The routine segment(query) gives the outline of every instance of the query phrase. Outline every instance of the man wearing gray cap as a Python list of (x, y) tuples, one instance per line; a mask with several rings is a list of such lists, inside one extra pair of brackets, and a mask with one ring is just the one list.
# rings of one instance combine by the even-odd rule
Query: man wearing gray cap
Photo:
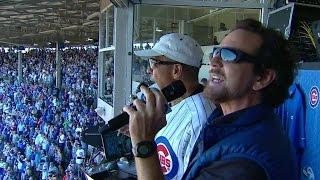
[[(161, 89), (165, 87), (176, 80), (181, 80), (186, 88), (186, 92), (182, 97), (168, 103), (171, 105), (171, 112), (166, 115), (166, 126), (161, 129), (155, 136), (155, 143), (151, 142), (146, 142), (135, 144), (133, 143), (134, 155), (140, 157), (147, 157), (158, 151), (158, 156), (162, 172), (166, 177), (166, 179), (180, 179), (188, 166), (190, 155), (193, 149), (195, 142), (198, 137), (203, 126), (209, 116), (215, 108), (214, 104), (203, 97), (203, 86), (199, 84), (198, 77), (200, 67), (202, 62), (203, 52), (200, 45), (193, 39), (189, 36), (177, 33), (173, 33), (162, 36), (152, 49), (137, 51), (134, 53), (138, 56), (149, 60), (149, 65), (148, 72), (159, 87)], [(140, 155), (139, 149), (150, 147), (146, 154)]]

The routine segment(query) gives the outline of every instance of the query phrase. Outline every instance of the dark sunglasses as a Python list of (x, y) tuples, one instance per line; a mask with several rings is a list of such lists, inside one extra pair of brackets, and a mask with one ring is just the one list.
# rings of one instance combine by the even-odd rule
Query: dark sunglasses
[(148, 61), (149, 61), (149, 65), (151, 68), (156, 67), (154, 66), (158, 64), (162, 65), (166, 65), (179, 64), (178, 62), (166, 61), (161, 61), (153, 58), (149, 58)]
[(240, 61), (246, 61), (252, 63), (256, 63), (256, 57), (255, 57), (244, 52), (240, 50), (232, 48), (226, 47), (214, 47), (212, 53), (210, 53), (210, 59), (214, 58), (212, 57), (218, 56), (225, 62), (229, 62), (236, 63)]

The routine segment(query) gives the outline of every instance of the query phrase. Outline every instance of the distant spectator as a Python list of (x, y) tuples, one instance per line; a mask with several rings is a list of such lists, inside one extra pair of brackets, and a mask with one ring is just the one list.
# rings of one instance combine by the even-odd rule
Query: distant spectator
[(225, 24), (226, 23), (220, 23), (219, 30), (220, 31), (224, 31), (228, 30)]
[(217, 36), (214, 36), (213, 41), (213, 45), (219, 45), (219, 43), (217, 39)]

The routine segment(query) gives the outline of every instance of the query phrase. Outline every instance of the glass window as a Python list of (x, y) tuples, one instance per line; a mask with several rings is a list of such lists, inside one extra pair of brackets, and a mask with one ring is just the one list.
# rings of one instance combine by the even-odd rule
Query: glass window
[(100, 24), (101, 29), (100, 36), (101, 36), (100, 49), (111, 47), (114, 45), (113, 39), (114, 33), (114, 6), (111, 6), (106, 10), (101, 13)]
[(114, 6), (112, 6), (107, 10), (106, 25), (107, 23), (106, 35), (107, 39), (106, 40), (106, 46), (109, 47), (113, 46), (114, 44), (113, 40), (114, 32)]
[[(135, 11), (133, 45), (134, 50), (138, 50), (152, 48), (154, 43), (163, 35), (168, 33), (177, 32), (189, 35), (199, 42), (205, 51), (205, 57), (210, 55), (205, 50), (210, 49), (210, 46), (217, 45), (235, 24), (238, 21), (247, 18), (253, 18), (258, 20), (260, 17), (261, 9), (227, 8), (216, 8), (212, 7), (208, 8), (190, 7), (157, 6), (147, 5), (137, 5)], [(147, 73), (148, 63), (138, 57), (135, 57), (132, 66), (133, 91), (138, 83), (143, 81), (152, 83)], [(216, 0), (216, 2), (236, 2), (232, 0)], [(243, 2), (257, 2), (259, 1), (249, 1), (240, 1)], [(204, 67), (205, 70), (208, 67)]]
[(100, 49), (107, 47), (106, 46), (106, 11), (105, 11), (101, 13), (100, 22), (100, 38), (99, 36), (100, 40), (100, 45), (99, 43)]
[(114, 35), (114, 7), (113, 5), (109, 7), (103, 12), (102, 13), (100, 21), (101, 27), (102, 28), (100, 34), (100, 51), (102, 54), (103, 69), (102, 76), (103, 80), (101, 85), (103, 89), (101, 98), (110, 105), (112, 106), (113, 104), (113, 93), (114, 71), (114, 43), (113, 39)]
[(105, 82), (104, 80), (104, 94), (102, 98), (104, 100), (110, 105), (112, 106), (113, 104), (113, 91), (114, 73), (114, 51), (112, 50), (110, 51), (106, 51), (103, 53), (103, 57), (104, 67), (105, 72), (104, 75)]

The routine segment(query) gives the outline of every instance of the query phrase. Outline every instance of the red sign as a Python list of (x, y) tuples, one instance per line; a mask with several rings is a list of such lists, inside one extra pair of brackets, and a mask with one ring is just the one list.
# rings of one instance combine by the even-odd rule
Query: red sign
[(319, 91), (317, 86), (313, 86), (310, 91), (310, 104), (312, 108), (314, 108), (318, 105), (319, 99)]

